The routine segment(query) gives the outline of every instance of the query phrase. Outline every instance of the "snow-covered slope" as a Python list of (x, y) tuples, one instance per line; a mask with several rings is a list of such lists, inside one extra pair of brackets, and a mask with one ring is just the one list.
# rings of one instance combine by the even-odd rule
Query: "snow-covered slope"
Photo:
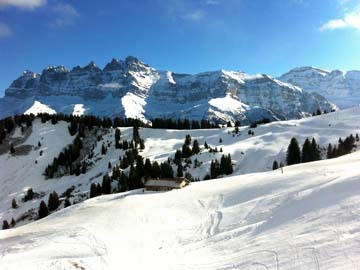
[(283, 175), (279, 170), (269, 172), (231, 177), (203, 182), (194, 183), (181, 190), (162, 193), (118, 194), (99, 197), (71, 207), (29, 225), (0, 232), (0, 266), (5, 269), (108, 269), (210, 269), (358, 269), (360, 257), (360, 209), (359, 205), (360, 173), (360, 152), (341, 157), (341, 158), (287, 167)]
[(338, 70), (329, 71), (311, 67), (302, 67), (300, 68), (296, 68), (281, 76), (279, 80), (290, 83), (310, 92), (317, 92), (331, 101), (341, 108), (345, 108), (360, 104), (360, 71), (352, 71), (346, 72)]
[[(221, 122), (241, 120), (245, 123), (256, 121), (263, 118), (278, 119), (297, 119), (313, 113), (318, 109), (330, 111), (336, 107), (320, 95), (305, 93), (299, 88), (275, 79), (266, 75), (249, 75), (243, 72), (217, 71), (200, 73), (195, 75), (179, 74), (168, 71), (159, 71), (133, 57), (128, 57), (123, 61), (114, 59), (101, 70), (93, 61), (85, 67), (78, 66), (69, 71), (64, 66), (50, 67), (43, 70), (41, 74), (26, 71), (6, 89), (4, 98), (0, 99), (0, 117), (16, 114), (20, 114), (28, 110), (34, 103), (43, 105), (35, 112), (43, 112), (45, 108), (61, 113), (72, 114), (80, 105), (83, 113), (104, 116), (126, 116), (149, 120), (156, 117), (178, 117), (194, 119), (201, 119), (206, 118)], [(225, 99), (229, 101), (226, 107), (219, 107), (214, 99)]]
[[(343, 138), (352, 134), (360, 133), (360, 107), (346, 110), (300, 120), (281, 121), (259, 126), (252, 130), (255, 135), (248, 135), (249, 127), (240, 127), (240, 135), (233, 134), (234, 128), (229, 128), (202, 130), (182, 130), (140, 129), (140, 135), (145, 141), (145, 149), (140, 152), (143, 157), (155, 161), (161, 162), (173, 157), (177, 149), (181, 149), (186, 135), (190, 134), (193, 140), (197, 139), (201, 147), (201, 153), (192, 157), (192, 166), (187, 170), (196, 178), (203, 179), (209, 172), (211, 160), (220, 159), (222, 154), (231, 154), (234, 165), (234, 175), (271, 171), (273, 160), (285, 163), (286, 150), (290, 140), (294, 135), (301, 145), (307, 137), (313, 138), (325, 149), (329, 143), (336, 144), (339, 137)], [(29, 153), (14, 156), (8, 153), (0, 154), (0, 220), (17, 220), (28, 210), (33, 208), (36, 212), (41, 199), (47, 201), (50, 192), (54, 190), (60, 195), (73, 186), (75, 196), (70, 202), (77, 201), (77, 196), (82, 196), (88, 194), (91, 183), (101, 183), (103, 175), (111, 171), (108, 167), (109, 162), (114, 165), (119, 163), (119, 157), (124, 155), (124, 151), (114, 148), (114, 130), (110, 129), (96, 145), (94, 152), (94, 157), (90, 160), (95, 163), (85, 174), (66, 176), (59, 178), (45, 180), (43, 172), (64, 147), (71, 143), (74, 138), (69, 135), (66, 123), (60, 122), (54, 126), (50, 123), (42, 124), (38, 118), (33, 124), (32, 133), (21, 145), (30, 147)], [(22, 199), (30, 186), (37, 192), (43, 194), (43, 197), (29, 202), (22, 202)], [(132, 140), (132, 128), (121, 128), (121, 140)], [(223, 152), (211, 153), (203, 147), (205, 142), (210, 146), (218, 149), (222, 148)], [(111, 143), (106, 155), (101, 155), (101, 145), (106, 144)], [(14, 197), (20, 206), (16, 209), (11, 208), (11, 202)], [(22, 137), (18, 127), (12, 137)], [(26, 218), (25, 221), (18, 222), (18, 226), (29, 222)], [(196, 158), (201, 165), (194, 168)], [(37, 147), (40, 140), (41, 147)], [(176, 166), (172, 167), (176, 173)]]

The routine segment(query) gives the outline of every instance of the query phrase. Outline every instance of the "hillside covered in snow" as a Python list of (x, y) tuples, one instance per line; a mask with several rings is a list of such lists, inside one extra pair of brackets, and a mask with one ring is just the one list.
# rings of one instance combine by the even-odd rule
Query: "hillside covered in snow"
[[(145, 141), (145, 148), (140, 155), (160, 162), (174, 155), (176, 149), (180, 148), (187, 134), (201, 142), (201, 154), (192, 157), (204, 163), (198, 168), (190, 170), (193, 175), (201, 175), (209, 170), (209, 162), (221, 153), (208, 153), (202, 146), (204, 142), (214, 147), (222, 148), (224, 153), (230, 153), (234, 163), (234, 172), (232, 176), (214, 180), (194, 182), (184, 189), (167, 192), (143, 192), (139, 190), (97, 197), (56, 212), (45, 218), (26, 225), (0, 231), (0, 266), (5, 269), (119, 269), (241, 269), (358, 269), (360, 243), (359, 170), (360, 154), (356, 152), (337, 158), (284, 167), (284, 173), (280, 169), (271, 171), (272, 160), (284, 161), (286, 148), (291, 137), (296, 137), (301, 144), (307, 137), (315, 137), (321, 146), (331, 143), (336, 144), (338, 139), (360, 131), (360, 108), (355, 108), (306, 119), (272, 123), (253, 128), (254, 135), (248, 135), (248, 127), (240, 128), (240, 135), (232, 134), (233, 128), (182, 131), (170, 130), (140, 129), (140, 135)], [(38, 138), (42, 137), (43, 156), (37, 155), (40, 149), (32, 150), (26, 155), (13, 156), (7, 153), (1, 154), (1, 219), (8, 218), (20, 209), (38, 205), (39, 200), (19, 205), (18, 210), (10, 209), (11, 197), (22, 197), (27, 187), (32, 186), (35, 191), (43, 191), (46, 197), (54, 189), (60, 194), (70, 185), (76, 185), (75, 193), (88, 191), (91, 182), (100, 180), (95, 176), (102, 172), (109, 172), (108, 162), (116, 162), (122, 151), (111, 146), (105, 155), (84, 175), (45, 180), (39, 173), (65, 145), (72, 140), (64, 122), (43, 124), (35, 120), (32, 132), (23, 144), (36, 145)], [(122, 136), (127, 138), (132, 136), (132, 128), (121, 128)], [(113, 140), (113, 131), (103, 136), (102, 141)], [(20, 136), (20, 132), (16, 130), (12, 136)]]
[(102, 69), (92, 62), (83, 67), (77, 66), (70, 70), (62, 66), (48, 67), (39, 74), (31, 71), (26, 71), (5, 90), (5, 97), (0, 99), (0, 118), (16, 114), (41, 112), (74, 114), (78, 115), (87, 114), (102, 116), (119, 116), (137, 118), (147, 121), (157, 117), (168, 118), (186, 118), (199, 120), (206, 119), (223, 123), (229, 121), (234, 123), (238, 120), (245, 124), (267, 118), (273, 120), (298, 119), (310, 115), (317, 110), (328, 111), (335, 110), (336, 106), (317, 93), (304, 92), (301, 88), (280, 81), (270, 76), (262, 74), (250, 75), (243, 72), (238, 72), (221, 70), (190, 75), (157, 70), (134, 57), (127, 57), (124, 61), (115, 59), (110, 62)]
[[(10, 153), (8, 149), (0, 148), (0, 220), (16, 220), (15, 228), (0, 231), (0, 266), (9, 269), (118, 269), (119, 265), (127, 269), (280, 269), (357, 269), (359, 257), (359, 198), (359, 152), (337, 158), (283, 167), (283, 174), (280, 169), (272, 170), (273, 160), (286, 164), (286, 152), (290, 139), (295, 137), (301, 146), (306, 138), (315, 138), (319, 145), (322, 159), (326, 159), (327, 144), (337, 145), (338, 140), (360, 131), (360, 108), (355, 108), (298, 120), (281, 121), (253, 127), (240, 127), (237, 133), (234, 127), (217, 129), (175, 130), (140, 128), (139, 134), (145, 146), (139, 148), (139, 153), (143, 158), (160, 164), (169, 161), (175, 173), (178, 169), (174, 162), (176, 151), (182, 149), (186, 135), (199, 142), (199, 152), (183, 161), (183, 173), (190, 173), (193, 179), (203, 180), (210, 171), (211, 162), (225, 155), (231, 155), (234, 170), (230, 176), (223, 175), (221, 179), (195, 182), (181, 190), (166, 192), (150, 192), (139, 189), (89, 199), (91, 184), (103, 182), (104, 175), (112, 175), (116, 166), (124, 159), (126, 151), (115, 147), (115, 128), (101, 128), (95, 137), (87, 135), (82, 140), (85, 150), (87, 142), (91, 141), (92, 156), (80, 154), (80, 159), (90, 161), (85, 173), (56, 175), (51, 178), (45, 177), (44, 172), (63, 149), (73, 142), (77, 135), (71, 135), (68, 129), (70, 124), (63, 121), (42, 123), (37, 117), (28, 129), (15, 128), (2, 144), (14, 144), (14, 152)], [(55, 190), (62, 200), (58, 209), (45, 218), (35, 221), (40, 201), (48, 202), (49, 196)], [(121, 127), (121, 141), (130, 141), (134, 136), (133, 127)], [(30, 187), (35, 194), (30, 200), (24, 200)], [(117, 180), (111, 182), (113, 191), (118, 188)], [(64, 209), (66, 197), (71, 205)], [(12, 207), (12, 199), (17, 202), (17, 207)]]

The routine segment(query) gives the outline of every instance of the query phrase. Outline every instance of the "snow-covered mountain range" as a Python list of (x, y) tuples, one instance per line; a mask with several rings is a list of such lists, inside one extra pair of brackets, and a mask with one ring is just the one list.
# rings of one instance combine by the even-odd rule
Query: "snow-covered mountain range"
[(345, 108), (360, 104), (360, 71), (350, 71), (346, 72), (339, 70), (328, 71), (312, 67), (299, 67), (292, 70), (278, 78), (279, 80), (290, 83), (310, 92), (317, 92), (331, 101), (341, 108)]
[(49, 67), (43, 70), (41, 74), (26, 71), (6, 89), (4, 98), (0, 98), (0, 117), (16, 114), (26, 113), (36, 113), (44, 111), (51, 113), (84, 114), (91, 114), (103, 116), (112, 116), (117, 115), (148, 120), (158, 117), (201, 119), (205, 118), (222, 122), (239, 120), (246, 123), (266, 118), (277, 120), (300, 118), (311, 114), (318, 109), (329, 111), (337, 107), (319, 94), (305, 92), (301, 88), (266, 75), (249, 75), (243, 72), (217, 71), (200, 73), (195, 75), (177, 74), (170, 71), (160, 71), (153, 68), (134, 57), (127, 57), (124, 61), (114, 59), (102, 69), (93, 62), (83, 67), (76, 66), (70, 71), (63, 66)]

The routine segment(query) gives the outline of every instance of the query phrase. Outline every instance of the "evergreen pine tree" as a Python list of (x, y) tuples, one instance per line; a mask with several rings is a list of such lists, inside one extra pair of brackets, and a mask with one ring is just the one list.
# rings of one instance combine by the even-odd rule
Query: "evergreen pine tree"
[(210, 173), (211, 179), (216, 179), (220, 173), (220, 165), (218, 161), (219, 160), (214, 160), (216, 161), (211, 161), (210, 169)]
[(38, 218), (40, 219), (46, 217), (49, 213), (48, 208), (45, 202), (43, 201), (41, 201), (38, 212)]
[(183, 166), (180, 164), (178, 164), (177, 169), (177, 177), (183, 177)]
[(120, 147), (121, 132), (119, 128), (116, 128), (115, 131), (115, 148), (119, 149)]
[(145, 179), (147, 179), (151, 176), (152, 172), (152, 166), (151, 162), (148, 158), (145, 160), (144, 169), (144, 173)]
[(102, 155), (106, 155), (107, 149), (105, 145), (103, 144), (101, 149), (101, 153)]
[(53, 211), (57, 209), (59, 207), (60, 203), (60, 201), (58, 195), (54, 190), (52, 193), (50, 193), (48, 201), (48, 209), (49, 211)]
[(18, 206), (16, 201), (14, 197), (12, 201), (12, 208), (16, 209)]
[(291, 165), (300, 163), (301, 159), (300, 154), (300, 149), (297, 141), (296, 138), (292, 138), (288, 147), (286, 160), (288, 165)]
[(312, 158), (312, 162), (313, 161), (321, 160), (321, 155), (318, 144), (316, 142), (315, 138), (313, 138), (311, 144), (312, 152), (311, 150), (312, 156), (311, 154)]
[(304, 163), (313, 161), (313, 151), (312, 144), (311, 144), (309, 139), (307, 137), (304, 143), (302, 148), (302, 152), (301, 161)]
[(10, 153), (13, 154), (15, 153), (15, 149), (13, 144), (11, 142), (10, 147)]
[(191, 157), (192, 153), (192, 151), (189, 146), (188, 144), (187, 146), (186, 142), (182, 147), (182, 156), (183, 158), (187, 158)]
[(72, 205), (71, 204), (71, 203), (69, 199), (67, 197), (64, 202), (64, 208), (66, 208)]
[(16, 223), (13, 217), (11, 220), (11, 224), (10, 222), (12, 228), (15, 227)]
[(102, 187), (102, 194), (110, 194), (111, 192), (111, 182), (110, 178), (107, 174), (103, 176)]
[(98, 196), (97, 189), (97, 185), (94, 183), (92, 183), (90, 187), (90, 198), (94, 198), (94, 197)]
[(197, 154), (201, 151), (200, 150), (199, 144), (197, 140), (195, 140), (193, 141), (192, 154)]
[(96, 186), (96, 192), (97, 196), (101, 196), (102, 194), (102, 188), (100, 184), (98, 183)]
[(161, 162), (160, 168), (161, 172), (160, 173), (161, 178), (171, 178), (175, 177), (173, 175), (173, 170), (171, 166), (168, 162), (163, 162), (162, 164)]
[(333, 158), (333, 149), (331, 144), (329, 143), (327, 150), (327, 159), (329, 159)]
[(4, 220), (3, 223), (2, 229), (5, 230), (10, 228), (9, 224), (7, 220)]
[(278, 162), (275, 160), (274, 160), (272, 168), (272, 170), (277, 170), (279, 167)]
[(191, 136), (188, 134), (187, 133), (184, 143), (185, 145), (190, 146), (191, 144), (191, 140), (192, 142)]
[(156, 179), (161, 177), (161, 169), (157, 161), (155, 161), (155, 163), (154, 161), (152, 165), (151, 176), (152, 178)]

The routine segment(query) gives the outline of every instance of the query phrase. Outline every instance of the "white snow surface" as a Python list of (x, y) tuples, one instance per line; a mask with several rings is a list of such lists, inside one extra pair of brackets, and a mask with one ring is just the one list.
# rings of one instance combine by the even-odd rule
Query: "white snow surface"
[(128, 92), (123, 98), (122, 96), (121, 102), (125, 112), (125, 116), (126, 118), (130, 118), (139, 119), (145, 122), (146, 122), (146, 120), (144, 114), (144, 106), (146, 105), (146, 101), (142, 98), (132, 93)]
[(249, 106), (241, 102), (238, 97), (234, 96), (229, 93), (224, 97), (222, 98), (215, 98), (210, 100), (209, 103), (211, 106), (215, 107), (219, 110), (225, 112), (230, 112), (234, 114), (238, 114), (246, 111), (249, 107)]
[(84, 269), (135, 269), (303, 269), (358, 269), (360, 244), (359, 173), (360, 154), (356, 153), (337, 159), (287, 167), (283, 175), (279, 170), (271, 172), (239, 176), (210, 181), (194, 183), (184, 189), (165, 193), (119, 194), (92, 199), (58, 212), (44, 219), (19, 228), (0, 232), (0, 265), (5, 269), (76, 269), (75, 265)]
[[(183, 143), (186, 133), (199, 140), (201, 147), (205, 141), (213, 147), (223, 148), (223, 153), (211, 154), (202, 149), (202, 153), (193, 157), (204, 163), (190, 172), (195, 176), (203, 177), (209, 169), (210, 161), (224, 154), (230, 153), (235, 164), (233, 176), (220, 179), (193, 183), (180, 191), (145, 193), (141, 190), (98, 197), (59, 211), (41, 220), (9, 230), (0, 231), (0, 269), (120, 269), (241, 269), (358, 269), (360, 256), (360, 192), (360, 151), (339, 158), (285, 167), (283, 175), (280, 170), (271, 171), (272, 160), (284, 161), (286, 148), (291, 137), (295, 136), (302, 145), (305, 137), (314, 137), (325, 148), (329, 142), (336, 143), (338, 138), (360, 131), (360, 107), (347, 110), (310, 118), (272, 123), (254, 129), (255, 136), (247, 135), (248, 127), (240, 128), (241, 135), (233, 137), (229, 129), (179, 131), (171, 130), (141, 129), (141, 137), (145, 139), (146, 146), (141, 155), (152, 160), (162, 161), (173, 155)], [(57, 125), (43, 124), (36, 120), (32, 133), (24, 144), (37, 145), (40, 136), (44, 154), (40, 158), (37, 149), (24, 156), (0, 155), (0, 220), (9, 220), (25, 210), (38, 206), (40, 200), (19, 204), (19, 209), (11, 209), (11, 200), (15, 197), (18, 203), (28, 186), (45, 193), (44, 201), (53, 189), (60, 194), (73, 184), (78, 192), (88, 192), (91, 182), (101, 182), (101, 173), (108, 172), (108, 161), (115, 165), (123, 151), (110, 147), (106, 156), (102, 156), (95, 166), (84, 175), (45, 180), (41, 173), (57, 154), (73, 139), (68, 132), (66, 123), (60, 121)], [(98, 159), (102, 142), (113, 141), (113, 130), (96, 145), (94, 160)], [(122, 139), (129, 139), (132, 135), (132, 128), (121, 128)]]
[(38, 101), (34, 101), (33, 105), (23, 113), (26, 115), (32, 114), (36, 115), (40, 113), (47, 113), (51, 115), (54, 114), (56, 114), (56, 111), (50, 108), (49, 106)]

